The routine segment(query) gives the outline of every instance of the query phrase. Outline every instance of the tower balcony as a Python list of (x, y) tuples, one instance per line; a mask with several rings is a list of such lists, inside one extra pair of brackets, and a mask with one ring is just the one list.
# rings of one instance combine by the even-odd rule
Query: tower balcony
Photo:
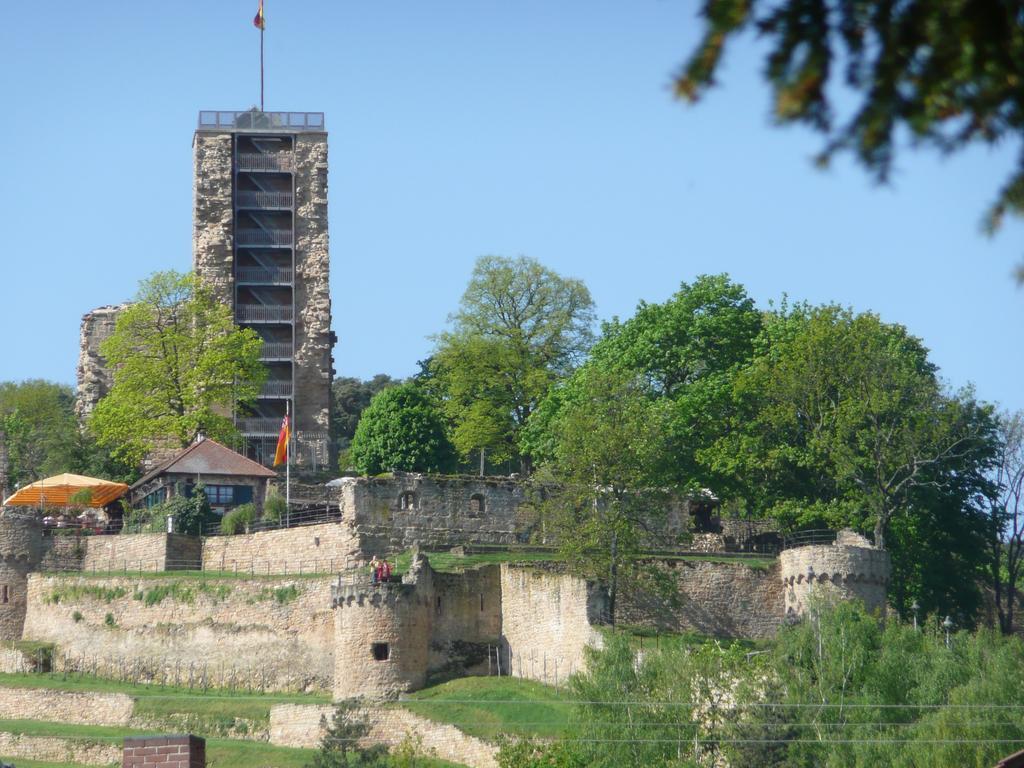
[(235, 201), (236, 208), (257, 209), (291, 209), (294, 197), (291, 192), (241, 190), (236, 192)]
[(266, 362), (291, 360), (293, 353), (293, 345), (289, 342), (264, 342), (260, 354), (260, 360)]
[(294, 172), (294, 155), (290, 152), (278, 152), (274, 153), (241, 153), (236, 156), (236, 170), (249, 172), (256, 171), (283, 172)]
[(292, 285), (293, 271), (290, 267), (280, 268), (254, 267), (240, 267), (236, 269), (235, 278), (236, 284), (261, 285)]
[(253, 229), (236, 229), (235, 234), (236, 244), (240, 246), (275, 246), (290, 247), (293, 242), (293, 232), (289, 229)]
[(236, 420), (236, 425), (240, 432), (245, 436), (275, 436), (279, 435), (282, 424), (282, 417), (243, 417)]
[(292, 380), (270, 380), (264, 383), (258, 396), (260, 399), (275, 398), (287, 398), (292, 396)]
[(290, 323), (293, 319), (294, 311), (292, 305), (264, 305), (243, 304), (236, 305), (235, 312), (236, 323)]

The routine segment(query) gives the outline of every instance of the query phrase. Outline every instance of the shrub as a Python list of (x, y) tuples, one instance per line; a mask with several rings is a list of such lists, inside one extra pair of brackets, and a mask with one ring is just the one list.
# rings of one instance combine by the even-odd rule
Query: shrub
[(116, 627), (116, 621), (112, 613), (109, 612), (105, 614), (104, 623), (105, 625), (110, 628)]
[(83, 618), (83, 614), (80, 611), (76, 610), (72, 614), (72, 618), (75, 623), (81, 622)]
[(287, 501), (275, 491), (268, 494), (264, 506), (262, 519), (269, 523), (279, 523), (284, 516), (287, 510)]
[(225, 514), (221, 522), (221, 533), (226, 534), (237, 534), (245, 532), (255, 519), (256, 513), (256, 507), (251, 503), (246, 503), (238, 506)]

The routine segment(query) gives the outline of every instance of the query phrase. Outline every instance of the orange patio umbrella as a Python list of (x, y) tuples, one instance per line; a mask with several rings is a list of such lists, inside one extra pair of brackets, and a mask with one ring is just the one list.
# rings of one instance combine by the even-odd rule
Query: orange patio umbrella
[(69, 473), (65, 473), (35, 482), (18, 490), (4, 501), (3, 505), (37, 507), (45, 505), (66, 506), (70, 504), (70, 498), (83, 490), (91, 490), (91, 501), (80, 505), (99, 508), (123, 496), (128, 491), (128, 485)]

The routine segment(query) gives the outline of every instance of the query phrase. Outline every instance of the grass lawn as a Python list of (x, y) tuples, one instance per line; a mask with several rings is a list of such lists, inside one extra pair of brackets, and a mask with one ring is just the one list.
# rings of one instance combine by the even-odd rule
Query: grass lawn
[(329, 578), (335, 574), (327, 571), (296, 573), (258, 573), (252, 574), (248, 571), (181, 570), (163, 571), (113, 570), (109, 571), (73, 571), (41, 572), (41, 575), (65, 579), (88, 579), (105, 580), (113, 578), (126, 578), (155, 581), (174, 580), (188, 581), (247, 580), (266, 580), (277, 581), (283, 579), (316, 579)]
[(563, 691), (530, 680), (508, 677), (468, 677), (451, 681), (413, 693), (397, 705), (429, 719), (454, 725), (468, 734), (492, 741), (501, 733), (548, 738), (558, 737), (565, 729), (571, 704), (565, 701)]

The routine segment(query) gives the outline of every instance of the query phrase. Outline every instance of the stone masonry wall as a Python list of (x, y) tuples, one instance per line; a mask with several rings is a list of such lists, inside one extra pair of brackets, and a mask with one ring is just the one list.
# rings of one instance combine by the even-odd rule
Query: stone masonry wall
[(233, 143), (231, 133), (196, 132), (193, 141), (194, 172), (193, 177), (193, 270), (214, 292), (220, 302), (233, 307), (233, 204), (232, 197)]
[(503, 663), (506, 667), (502, 672), (552, 683), (584, 668), (584, 648), (589, 645), (601, 646), (601, 636), (593, 627), (602, 612), (599, 597), (584, 580), (569, 575), (542, 571), (502, 563), (501, 567)]
[[(780, 557), (781, 571), (780, 580), (784, 587), (785, 610), (787, 614), (803, 615), (810, 592), (818, 590), (830, 593), (840, 599), (857, 599), (863, 602), (868, 612), (878, 611), (884, 614), (891, 566), (888, 552), (865, 546), (845, 545), (840, 542), (854, 540), (842, 534), (834, 545), (813, 545), (784, 550)], [(858, 543), (867, 541), (861, 538)]]
[[(399, 473), (389, 478), (346, 478), (340, 488), (339, 504), (343, 518), (353, 524), (365, 554), (391, 553), (404, 550), (418, 542), (426, 549), (450, 547), (469, 543), (484, 544), (507, 544), (527, 539), (535, 520), (535, 514), (526, 502), (523, 485), (515, 480), (494, 478), (441, 477)], [(483, 500), (483, 512), (477, 510), (478, 500)]]
[(134, 703), (131, 697), (125, 694), (109, 693), (75, 692), (39, 689), (4, 688), (0, 701), (0, 719), (36, 720), (66, 723), (117, 726), (127, 725), (133, 715)]
[(142, 571), (195, 570), (199, 568), (200, 546), (198, 538), (179, 534), (153, 533), (83, 537), (86, 548), (82, 569), (86, 571)]
[[(414, 740), (419, 737), (422, 751), (434, 757), (473, 768), (496, 768), (496, 746), (467, 735), (453, 726), (432, 721), (397, 707), (377, 708), (369, 707), (360, 711), (372, 726), (364, 743), (382, 743), (393, 749), (409, 739)], [(323, 732), (321, 719), (332, 720), (334, 708), (327, 706), (282, 704), (273, 706), (270, 713), (270, 743), (278, 746), (316, 748)]]
[(120, 746), (83, 739), (68, 739), (48, 737), (36, 737), (0, 732), (0, 753), (7, 757), (49, 761), (66, 765), (107, 765), (120, 763), (122, 751)]
[(227, 536), (207, 537), (202, 542), (202, 561), (204, 570), (230, 571), (278, 574), (319, 572), (334, 573), (362, 562), (357, 540), (353, 537), (348, 522), (340, 522)]
[(692, 631), (715, 637), (766, 638), (774, 636), (784, 617), (778, 566), (767, 569), (753, 568), (742, 563), (724, 563), (681, 561), (648, 564), (676, 585), (675, 599), (662, 597), (643, 587), (633, 589), (626, 584), (620, 594), (616, 612), (617, 622), (652, 627), (671, 632)]
[(143, 678), (172, 683), (203, 679), (215, 687), (254, 687), (269, 690), (326, 690), (331, 688), (334, 657), (330, 578), (289, 578), (224, 579), (169, 576), (160, 579), (115, 577), (53, 576), (33, 574), (30, 578), (24, 638), (57, 643), (59, 651), (55, 662), (63, 664), (66, 653), (70, 666), (95, 667), (102, 674), (117, 677), (126, 666)]
[(304, 133), (296, 136), (295, 147), (295, 301), (295, 399), (296, 431), (300, 433), (327, 433), (329, 413), (333, 339), (331, 328), (331, 305), (329, 285), (328, 202), (328, 151), (326, 134)]
[(41, 558), (42, 546), (42, 531), (39, 521), (26, 518), (5, 515), (0, 517), (0, 640), (17, 640), (21, 638), (27, 603), (27, 579), (30, 572), (35, 569)]
[(498, 647), (501, 631), (501, 591), (500, 568), (494, 565), (454, 574), (433, 574), (434, 598), (429, 669), (430, 673), (461, 675), (487, 672), (489, 647)]
[(80, 421), (84, 420), (92, 411), (100, 400), (109, 393), (113, 383), (113, 372), (107, 366), (106, 361), (100, 351), (100, 345), (114, 332), (118, 315), (129, 305), (123, 304), (114, 306), (104, 306), (93, 310), (83, 315), (80, 330), (80, 339), (79, 360), (77, 370), (77, 392), (75, 411)]

